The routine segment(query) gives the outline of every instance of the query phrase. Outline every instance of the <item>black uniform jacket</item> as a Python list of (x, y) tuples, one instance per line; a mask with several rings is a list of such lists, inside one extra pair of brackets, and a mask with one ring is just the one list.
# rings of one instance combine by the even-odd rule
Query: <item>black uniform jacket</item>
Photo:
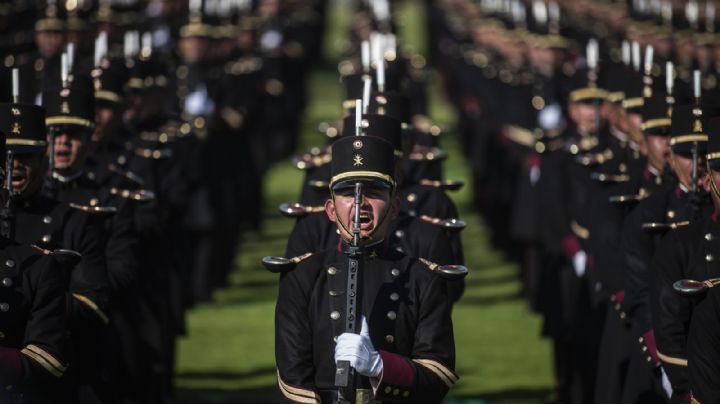
[(716, 287), (709, 291), (702, 303), (698, 305), (693, 314), (687, 347), (688, 361), (688, 371), (693, 398), (701, 403), (720, 403), (720, 290)]
[(105, 263), (104, 250), (105, 243), (102, 225), (100, 218), (72, 207), (69, 204), (55, 201), (37, 194), (32, 199), (16, 204), (14, 237), (17, 242), (27, 245), (36, 245), (46, 250), (67, 249), (75, 251), (82, 255), (81, 261), (72, 268), (67, 268), (70, 272), (69, 296), (68, 297), (70, 318), (75, 322), (91, 324), (106, 324), (108, 320), (106, 310), (109, 303), (108, 291), (109, 287)]
[(690, 298), (680, 294), (674, 290), (673, 283), (682, 279), (691, 279), (702, 281), (711, 278), (720, 277), (720, 267), (717, 260), (720, 256), (720, 222), (716, 221), (717, 217), (713, 214), (713, 218), (700, 221), (671, 232), (667, 235), (658, 248), (651, 265), (656, 274), (656, 284), (652, 291), (653, 309), (652, 315), (658, 354), (671, 382), (675, 394), (679, 395), (689, 393), (689, 384), (687, 376), (687, 357), (686, 348), (689, 328), (694, 306), (700, 301), (699, 297)]
[(47, 379), (58, 378), (64, 374), (67, 366), (64, 360), (63, 349), (66, 331), (66, 311), (65, 290), (66, 278), (54, 260), (40, 253), (32, 247), (19, 245), (0, 238), (0, 402), (5, 402), (3, 396), (15, 392), (27, 394), (28, 402), (35, 402), (30, 398), (47, 384)]
[[(398, 252), (386, 249), (379, 243), (374, 249), (366, 250), (364, 263), (361, 263), (360, 300), (358, 304), (368, 321), (371, 340), (383, 359), (383, 371), (374, 389), (375, 401), (388, 402), (439, 403), (458, 378), (454, 372), (455, 358), (453, 330), (445, 282), (429, 270), (427, 266)], [(276, 359), (278, 370), (278, 383), (282, 402), (318, 402), (335, 388), (334, 338), (344, 332), (344, 326), (348, 257), (340, 251), (341, 247), (317, 253), (281, 277), (276, 312)], [(370, 386), (367, 378), (362, 378), (361, 385)]]

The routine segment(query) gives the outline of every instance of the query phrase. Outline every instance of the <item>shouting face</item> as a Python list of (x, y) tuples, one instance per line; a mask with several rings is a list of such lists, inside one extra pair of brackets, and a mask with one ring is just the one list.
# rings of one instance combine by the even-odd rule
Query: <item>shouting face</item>
[[(79, 129), (64, 127), (57, 131), (54, 137), (53, 158), (54, 168), (59, 174), (66, 175), (75, 173), (81, 169), (84, 165), (87, 147), (88, 133), (83, 129)], [(47, 140), (52, 143), (52, 137)]]
[[(391, 195), (391, 190), (367, 185), (363, 189), (363, 195), (360, 207), (360, 239), (365, 243), (372, 242), (384, 238), (389, 224), (395, 217), (399, 209), (399, 201)], [(341, 234), (346, 241), (353, 238), (352, 231), (355, 225), (355, 193), (353, 187), (336, 190), (333, 198), (326, 201), (325, 210), (330, 220), (336, 223)]]

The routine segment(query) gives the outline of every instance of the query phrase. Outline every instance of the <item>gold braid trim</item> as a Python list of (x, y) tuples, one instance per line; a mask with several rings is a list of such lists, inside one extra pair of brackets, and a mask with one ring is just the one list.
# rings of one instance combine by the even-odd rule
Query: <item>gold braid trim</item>
[(34, 361), (41, 366), (51, 374), (56, 377), (62, 377), (68, 367), (63, 365), (53, 356), (41, 348), (33, 344), (30, 344), (21, 350), (21, 353)]
[(277, 372), (278, 382), (279, 387), (283, 395), (290, 400), (301, 403), (320, 403), (320, 399), (318, 395), (311, 390), (294, 387), (289, 385), (283, 381), (278, 370)]
[(448, 388), (452, 388), (455, 383), (457, 382), (458, 378), (452, 371), (445, 366), (439, 362), (433, 360), (425, 359), (413, 359), (413, 361), (424, 367), (429, 370), (435, 374), (446, 384)]
[(687, 359), (677, 358), (665, 355), (659, 351), (657, 351), (658, 356), (663, 362), (679, 366), (687, 367), (688, 363)]
[(75, 299), (79, 301), (95, 312), (100, 318), (103, 323), (107, 325), (110, 321), (108, 317), (97, 305), (97, 304), (87, 297), (76, 293), (71, 294)]

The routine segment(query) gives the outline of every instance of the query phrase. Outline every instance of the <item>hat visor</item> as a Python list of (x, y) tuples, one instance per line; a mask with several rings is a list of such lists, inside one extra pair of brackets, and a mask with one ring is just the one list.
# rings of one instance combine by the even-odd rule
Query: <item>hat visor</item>
[(354, 188), (356, 183), (362, 182), (364, 186), (368, 186), (372, 188), (379, 189), (391, 189), (393, 185), (385, 181), (380, 180), (376, 178), (358, 177), (357, 178), (347, 179), (343, 180), (331, 185), (333, 191), (345, 190), (347, 189)]
[(712, 170), (716, 171), (720, 171), (720, 158), (714, 158), (712, 159), (708, 159), (708, 167)]
[(657, 127), (651, 128), (644, 130), (644, 133), (649, 136), (657, 136), (666, 137), (670, 136), (670, 127), (668, 126), (661, 126)]
[[(693, 154), (693, 142), (685, 142), (671, 145), (671, 149), (673, 153), (681, 156), (690, 158)], [(699, 156), (704, 156), (707, 150), (707, 146), (706, 142), (697, 142), (697, 152)]]

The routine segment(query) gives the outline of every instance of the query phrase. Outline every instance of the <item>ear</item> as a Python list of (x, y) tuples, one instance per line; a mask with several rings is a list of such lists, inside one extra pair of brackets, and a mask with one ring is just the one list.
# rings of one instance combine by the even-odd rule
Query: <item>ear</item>
[(335, 207), (333, 199), (327, 199), (324, 206), (325, 207), (325, 211), (327, 215), (329, 220), (334, 223), (337, 221), (335, 210)]

